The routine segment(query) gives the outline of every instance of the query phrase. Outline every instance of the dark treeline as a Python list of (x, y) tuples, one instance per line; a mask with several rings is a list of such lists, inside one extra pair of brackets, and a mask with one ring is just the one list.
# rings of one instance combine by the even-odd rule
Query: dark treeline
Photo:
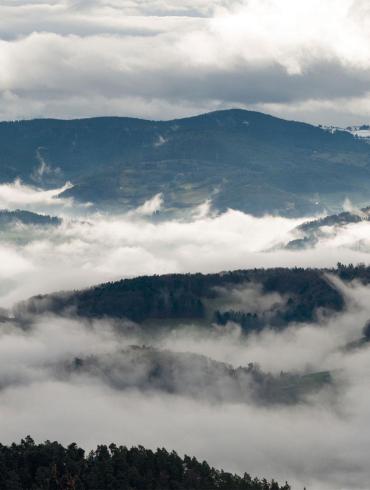
[(370, 221), (370, 207), (362, 208), (359, 213), (344, 212), (305, 222), (297, 227), (296, 230), (302, 237), (292, 240), (284, 247), (289, 250), (296, 250), (310, 248), (314, 247), (319, 242), (320, 238), (325, 237), (327, 233), (325, 229), (328, 227), (334, 228), (335, 227), (342, 227), (348, 224), (361, 222), (362, 221)]
[(40, 214), (24, 210), (18, 210), (12, 211), (4, 209), (0, 209), (0, 226), (6, 226), (13, 225), (16, 223), (21, 223), (26, 225), (49, 226), (56, 226), (61, 224), (62, 220), (58, 217)]
[(186, 456), (182, 459), (174, 452), (169, 452), (164, 449), (148, 450), (140, 446), (129, 448), (112, 444), (108, 448), (105, 444), (98, 446), (96, 450), (87, 454), (74, 443), (65, 448), (57, 442), (48, 441), (37, 445), (29, 436), (19, 443), (8, 446), (0, 445), (0, 490), (217, 490), (291, 490), (287, 483), (282, 486), (273, 481), (254, 479), (246, 473), (240, 476), (212, 468), (205, 462), (199, 462), (195, 458)]
[(326, 216), (323, 218), (305, 222), (296, 228), (302, 231), (310, 233), (315, 232), (320, 228), (326, 226), (332, 227), (333, 226), (340, 226), (352, 223), (357, 223), (363, 221), (369, 221), (370, 217), (370, 207), (366, 207), (361, 209), (359, 214), (355, 214), (347, 211), (337, 214)]
[[(263, 312), (254, 313), (246, 310), (247, 304), (240, 304), (240, 313), (235, 307), (220, 311), (221, 299), (234, 289), (259, 287), (261, 294), (278, 293), (285, 300), (274, 309), (273, 313), (269, 312), (268, 323), (278, 328), (283, 327), (292, 322), (315, 321), (318, 308), (334, 312), (343, 310), (344, 300), (341, 294), (324, 274), (328, 272), (338, 274), (344, 279), (356, 277), (358, 268), (354, 268), (349, 272), (342, 266), (337, 270), (328, 270), (293, 268), (243, 270), (216, 274), (171, 274), (160, 276), (146, 276), (104, 284), (81, 291), (43, 296), (37, 296), (15, 308), (15, 315), (21, 316), (24, 312), (31, 313), (53, 312), (59, 314), (67, 313), (90, 318), (110, 317), (127, 319), (137, 322), (164, 320), (197, 320), (224, 324), (229, 320), (240, 322), (246, 331), (262, 328), (267, 322)], [(360, 273), (370, 279), (370, 268)]]
[(354, 264), (345, 265), (341, 263), (337, 263), (337, 272), (340, 278), (345, 281), (350, 281), (357, 280), (365, 285), (370, 283), (370, 266), (365, 266), (364, 264), (352, 265)]

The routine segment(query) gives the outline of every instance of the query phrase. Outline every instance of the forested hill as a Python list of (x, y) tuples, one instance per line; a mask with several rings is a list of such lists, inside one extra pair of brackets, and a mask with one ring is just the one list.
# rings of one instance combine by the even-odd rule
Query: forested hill
[[(337, 383), (329, 371), (281, 372), (277, 374), (265, 372), (257, 365), (252, 362), (236, 368), (229, 364), (202, 355), (186, 352), (173, 351), (149, 346), (132, 345), (107, 354), (80, 356), (63, 362), (57, 361), (53, 367), (58, 380), (92, 379), (96, 381), (102, 381), (112, 389), (120, 392), (134, 389), (143, 392), (182, 396), (213, 403), (225, 403), (252, 404), (260, 406), (303, 404), (307, 402), (309, 396), (325, 389), (329, 389)], [(369, 340), (365, 337), (359, 339), (359, 345), (363, 345)]]
[(336, 231), (348, 225), (370, 220), (370, 207), (364, 207), (366, 208), (350, 211), (345, 211), (338, 214), (331, 215), (305, 222), (297, 227), (295, 231), (299, 237), (289, 242), (285, 247), (288, 249), (300, 249), (313, 247), (318, 243), (320, 239), (325, 238), (331, 232)]
[(123, 446), (109, 445), (101, 445), (88, 454), (75, 444), (64, 447), (57, 442), (48, 441), (42, 444), (36, 444), (29, 436), (19, 443), (8, 446), (0, 445), (0, 488), (5, 490), (28, 490), (32, 489), (69, 490), (291, 490), (288, 484), (282, 486), (273, 481), (253, 479), (246, 473), (240, 476), (212, 468), (205, 461), (199, 462), (196, 458), (187, 456), (182, 458), (173, 451), (169, 452), (164, 449), (148, 450), (141, 446), (129, 449)]
[(344, 131), (331, 132), (308, 124), (284, 120), (256, 112), (234, 109), (169, 121), (150, 121), (130, 118), (110, 117), (75, 120), (56, 120), (48, 119), (0, 123), (0, 183), (20, 178), (26, 183), (48, 186), (60, 185), (69, 179), (75, 186), (66, 194), (105, 207), (134, 207), (162, 191), (168, 209), (196, 206), (210, 197), (218, 209), (233, 208), (257, 214), (272, 212), (288, 215), (310, 214), (325, 209), (337, 211), (347, 196), (360, 205), (370, 202), (370, 145)]
[(17, 318), (21, 318), (28, 315), (49, 312), (95, 318), (107, 317), (128, 319), (139, 323), (158, 322), (165, 324), (166, 320), (177, 321), (194, 321), (204, 324), (218, 323), (224, 326), (229, 320), (240, 324), (245, 332), (262, 328), (267, 324), (281, 329), (291, 322), (302, 322), (315, 320), (318, 311), (325, 309), (328, 313), (343, 310), (345, 303), (343, 296), (330, 279), (330, 275), (336, 275), (344, 280), (358, 279), (366, 282), (370, 282), (370, 268), (339, 265), (338, 269), (333, 270), (303, 269), (299, 268), (289, 269), (284, 268), (245, 270), (215, 274), (176, 274), (160, 276), (146, 276), (104, 284), (84, 290), (67, 293), (36, 296), (25, 302), (18, 304), (13, 311)]

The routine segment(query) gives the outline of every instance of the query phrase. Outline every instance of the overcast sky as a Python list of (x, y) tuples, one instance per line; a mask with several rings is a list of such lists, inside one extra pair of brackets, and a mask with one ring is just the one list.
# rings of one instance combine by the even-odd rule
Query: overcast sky
[(126, 115), (162, 119), (191, 115), (218, 108), (243, 107), (315, 123), (345, 125), (370, 121), (370, 2), (366, 0), (67, 0), (2, 0), (0, 7), (0, 119), (11, 119), (49, 116), (67, 118), (97, 115)]

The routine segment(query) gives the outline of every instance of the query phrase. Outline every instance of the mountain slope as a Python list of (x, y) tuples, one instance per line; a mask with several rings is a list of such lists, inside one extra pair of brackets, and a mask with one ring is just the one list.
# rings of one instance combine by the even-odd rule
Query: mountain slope
[(345, 197), (350, 197), (356, 204), (370, 201), (370, 146), (345, 131), (332, 132), (307, 124), (284, 120), (256, 112), (233, 109), (170, 121), (151, 121), (129, 118), (97, 118), (65, 121), (52, 119), (0, 123), (0, 181), (6, 182), (20, 176), (25, 182), (50, 186), (71, 180), (76, 186), (65, 194), (103, 206), (133, 207), (162, 191), (168, 207), (180, 208), (197, 205), (211, 196), (218, 209), (231, 207), (254, 213), (277, 212), (289, 215), (307, 214), (324, 208), (337, 209)]

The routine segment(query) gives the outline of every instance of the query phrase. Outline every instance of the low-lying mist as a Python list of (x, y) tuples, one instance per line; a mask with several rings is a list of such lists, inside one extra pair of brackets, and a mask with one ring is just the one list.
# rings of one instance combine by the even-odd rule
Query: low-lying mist
[(297, 226), (306, 220), (289, 219), (276, 216), (255, 217), (232, 209), (220, 214), (212, 212), (209, 202), (188, 213), (187, 217), (171, 218), (160, 211), (164, 198), (158, 195), (135, 211), (118, 214), (87, 213), (87, 207), (59, 197), (57, 191), (46, 191), (34, 189), (18, 183), (0, 186), (0, 203), (11, 208), (20, 206), (28, 210), (56, 214), (65, 217), (59, 226), (40, 226), (17, 224), (10, 228), (0, 229), (0, 258), (2, 265), (0, 272), (0, 306), (9, 307), (15, 302), (35, 294), (68, 289), (80, 288), (103, 282), (131, 276), (183, 272), (217, 272), (224, 270), (260, 267), (296, 266), (313, 267), (332, 267), (339, 261), (346, 263), (367, 263), (370, 256), (370, 221), (365, 221), (327, 229), (315, 245), (310, 248), (295, 250), (285, 248), (288, 243), (300, 237)]
[[(370, 288), (356, 283), (344, 283), (328, 274), (327, 279), (337, 287), (345, 299), (344, 311), (320, 315), (315, 323), (292, 323), (283, 329), (263, 328), (246, 336), (236, 322), (204, 328), (190, 322), (178, 323), (158, 332), (128, 321), (91, 320), (45, 315), (31, 315), (24, 324), (6, 315), (0, 315), (0, 395), (1, 443), (10, 443), (30, 433), (36, 440), (56, 439), (65, 444), (75, 441), (88, 449), (105, 442), (141, 445), (153, 448), (160, 446), (206, 459), (213, 465), (241, 473), (245, 471), (291, 483), (294, 489), (327, 490), (350, 489), (364, 490), (369, 487), (370, 473), (367, 459), (370, 449), (368, 384), (370, 369), (370, 346), (362, 331), (370, 317)], [(134, 211), (112, 215), (88, 211), (88, 207), (58, 197), (58, 192), (37, 190), (18, 183), (0, 186), (0, 203), (10, 209), (22, 208), (62, 216), (62, 223), (54, 226), (40, 226), (18, 223), (0, 228), (0, 307), (7, 308), (34, 294), (73, 289), (131, 276), (175, 272), (216, 272), (233, 269), (282, 266), (330, 267), (339, 262), (370, 262), (370, 222), (364, 221), (327, 228), (312, 246), (302, 249), (287, 249), (286, 245), (301, 236), (297, 226), (306, 221), (273, 216), (257, 218), (232, 209), (217, 215), (208, 203), (179, 218), (161, 215), (164, 197), (158, 196)], [(265, 294), (255, 283), (248, 286), (227, 290), (220, 308), (241, 310), (246, 303), (248, 312), (273, 311), (276, 305), (284, 306), (287, 299), (275, 293)]]
[[(370, 405), (367, 393), (370, 364), (370, 349), (367, 343), (356, 343), (362, 336), (363, 327), (370, 316), (370, 289), (360, 285), (347, 285), (337, 282), (346, 298), (346, 311), (314, 324), (292, 325), (282, 332), (267, 329), (245, 337), (236, 324), (205, 330), (190, 324), (178, 325), (168, 335), (149, 333), (144, 328), (127, 322), (89, 321), (48, 316), (34, 317), (27, 326), (20, 326), (11, 321), (2, 322), (0, 330), (0, 414), (2, 422), (1, 442), (12, 442), (30, 432), (36, 440), (55, 439), (68, 444), (73, 439), (88, 449), (99, 443), (113, 441), (128, 444), (141, 444), (148, 447), (164, 446), (208, 460), (211, 464), (238, 472), (249, 471), (253, 473), (290, 481), (294, 488), (326, 489), (367, 489), (370, 476), (367, 459), (370, 443), (367, 422)], [(256, 401), (248, 384), (242, 386), (245, 396), (243, 400), (235, 398), (221, 366), (214, 368), (214, 361), (222, 362), (235, 369), (253, 362), (263, 371), (279, 378), (281, 372), (301, 375), (331, 371), (331, 382), (291, 403)], [(153, 365), (142, 361), (142, 353), (147, 351), (165, 354), (161, 373), (151, 371)], [(177, 382), (176, 389), (169, 390), (158, 384), (144, 385), (143, 380), (158, 380), (161, 375)], [(199, 395), (200, 382), (210, 379), (210, 369), (213, 381), (218, 380), (217, 393), (224, 394), (220, 400), (206, 386)], [(123, 363), (122, 351), (131, 354)], [(168, 364), (168, 352), (173, 360)]]

